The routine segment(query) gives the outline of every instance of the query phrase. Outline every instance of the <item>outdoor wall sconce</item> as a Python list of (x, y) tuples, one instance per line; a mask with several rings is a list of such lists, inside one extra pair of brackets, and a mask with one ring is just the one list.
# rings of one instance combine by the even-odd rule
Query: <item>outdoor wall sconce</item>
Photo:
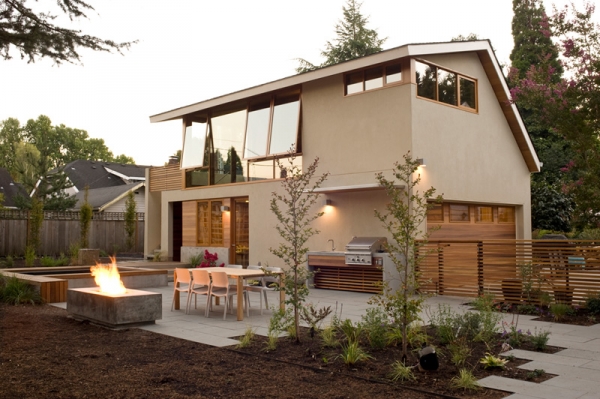
[(328, 199), (326, 199), (325, 204), (327, 206), (333, 206), (333, 204), (332, 200)]
[(419, 166), (424, 167), (426, 167), (426, 160), (423, 158), (417, 158), (416, 160), (419, 165)]
[(221, 206), (221, 212), (228, 212), (230, 211), (230, 207), (228, 206)]

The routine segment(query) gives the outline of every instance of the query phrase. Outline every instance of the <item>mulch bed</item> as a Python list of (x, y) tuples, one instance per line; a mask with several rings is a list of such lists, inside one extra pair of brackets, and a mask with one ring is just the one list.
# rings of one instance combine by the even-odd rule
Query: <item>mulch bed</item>
[[(506, 392), (485, 389), (473, 392), (466, 392), (448, 387), (450, 379), (457, 375), (457, 368), (451, 364), (447, 350), (442, 346), (437, 347), (441, 366), (436, 372), (416, 373), (417, 381), (409, 383), (393, 383), (389, 381), (390, 364), (400, 359), (400, 348), (369, 352), (375, 359), (349, 369), (337, 356), (338, 351), (322, 348), (319, 337), (310, 338), (306, 330), (302, 332), (303, 344), (297, 345), (289, 338), (280, 338), (276, 351), (264, 352), (265, 337), (256, 337), (249, 349), (217, 348), (137, 329), (114, 331), (69, 318), (66, 311), (48, 305), (34, 306), (11, 306), (0, 303), (0, 399), (21, 397), (26, 398), (212, 398), (246, 397), (251, 398), (324, 398), (385, 397), (415, 399), (440, 397), (499, 398), (507, 396)], [(488, 349), (482, 344), (474, 346), (469, 367), (478, 379), (490, 375), (499, 375), (511, 378), (528, 379), (530, 372), (516, 368), (527, 361), (515, 359), (504, 369), (485, 370), (478, 362)], [(540, 382), (552, 376), (546, 374), (529, 381)], [(417, 362), (415, 354), (411, 353), (411, 364)], [(550, 353), (559, 348), (548, 348)]]
[[(269, 352), (265, 351), (267, 338), (262, 336), (255, 336), (250, 346), (239, 350), (248, 353), (254, 354), (258, 357), (276, 359), (330, 372), (341, 375), (348, 375), (367, 380), (384, 382), (453, 397), (470, 398), (499, 398), (506, 397), (507, 393), (494, 390), (484, 389), (476, 391), (465, 391), (450, 387), (450, 380), (458, 374), (459, 368), (451, 363), (449, 351), (432, 338), (429, 343), (436, 348), (441, 365), (437, 371), (425, 372), (415, 372), (416, 381), (402, 383), (398, 382), (392, 383), (389, 377), (392, 364), (401, 359), (401, 347), (388, 347), (382, 350), (367, 349), (373, 359), (348, 368), (339, 356), (340, 350), (336, 348), (323, 348), (321, 339), (316, 336), (311, 338), (308, 329), (302, 329), (300, 346), (294, 340), (287, 338), (279, 339), (276, 350)], [(480, 379), (490, 375), (494, 375), (530, 381), (538, 383), (554, 377), (549, 374), (534, 375), (529, 371), (517, 368), (530, 360), (518, 359), (513, 359), (503, 368), (485, 369), (483, 365), (477, 362), (490, 351), (484, 344), (471, 342), (472, 352), (469, 360), (463, 367), (471, 371), (476, 378)], [(411, 351), (406, 364), (417, 364), (418, 360), (416, 351)], [(544, 353), (554, 353), (562, 349), (555, 347), (547, 347)], [(530, 343), (526, 343), (520, 349), (535, 350)], [(431, 338), (435, 336), (433, 329), (428, 329), (428, 334)], [(492, 350), (498, 354), (500, 342), (497, 347)]]
[(217, 348), (137, 329), (113, 331), (68, 318), (66, 311), (48, 305), (36, 306), (11, 306), (0, 303), (0, 399), (27, 398), (196, 398), (339, 398), (382, 397), (414, 399), (434, 398), (440, 395), (419, 393), (393, 385), (374, 383), (329, 371), (316, 371), (310, 368), (266, 359), (262, 356), (242, 354), (223, 348)]

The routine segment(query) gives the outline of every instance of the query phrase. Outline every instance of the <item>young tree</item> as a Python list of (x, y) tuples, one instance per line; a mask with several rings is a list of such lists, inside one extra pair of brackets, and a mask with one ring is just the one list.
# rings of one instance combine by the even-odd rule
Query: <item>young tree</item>
[[(375, 211), (375, 215), (382, 223), (385, 229), (391, 234), (392, 240), (387, 243), (386, 248), (401, 280), (400, 288), (394, 292), (388, 282), (384, 283), (382, 293), (372, 298), (371, 302), (381, 307), (401, 330), (403, 335), (402, 346), (403, 353), (402, 360), (406, 362), (407, 354), (407, 334), (409, 326), (413, 321), (417, 320), (425, 299), (422, 295), (413, 295), (418, 292), (419, 284), (417, 272), (418, 266), (427, 254), (420, 249), (426, 244), (430, 232), (421, 233), (422, 224), (426, 221), (427, 211), (431, 205), (429, 201), (434, 199), (435, 189), (432, 187), (422, 192), (417, 191), (421, 178), (419, 174), (415, 176), (420, 164), (417, 160), (412, 158), (410, 152), (405, 154), (403, 163), (395, 163), (393, 171), (394, 178), (390, 180), (381, 173), (377, 174), (376, 178), (378, 182), (385, 190), (390, 201), (386, 206), (386, 212)], [(441, 201), (441, 197), (436, 197), (435, 202)]]
[(127, 196), (125, 204), (125, 230), (127, 238), (127, 245), (128, 249), (133, 249), (135, 244), (135, 236), (137, 217), (136, 210), (136, 206), (135, 195), (133, 191), (130, 191)]
[(80, 242), (81, 248), (89, 248), (89, 233), (91, 222), (93, 215), (93, 210), (91, 205), (88, 201), (89, 187), (85, 186), (84, 201), (80, 209), (80, 230), (81, 238)]
[[(22, 59), (27, 57), (29, 63), (41, 58), (50, 58), (57, 64), (64, 62), (76, 63), (80, 61), (79, 49), (90, 49), (96, 51), (112, 52), (116, 51), (122, 54), (121, 50), (129, 48), (133, 42), (118, 43), (86, 34), (80, 31), (61, 27), (52, 22), (57, 16), (50, 13), (32, 9), (26, 6), (27, 0), (0, 0), (0, 55), (5, 59), (11, 59), (11, 47), (16, 47)], [(87, 17), (86, 13), (95, 9), (83, 0), (56, 0), (63, 14), (71, 20)]]
[(298, 59), (299, 65), (296, 69), (296, 73), (304, 73), (319, 68), (331, 65), (376, 53), (382, 51), (382, 45), (387, 38), (379, 39), (377, 31), (366, 27), (368, 21), (368, 17), (364, 17), (360, 12), (361, 3), (359, 3), (355, 0), (347, 0), (346, 6), (343, 9), (343, 19), (336, 24), (335, 29), (337, 36), (333, 43), (328, 41), (326, 44), (326, 49), (320, 53), (326, 59), (321, 65), (317, 66), (304, 59)]
[(557, 37), (565, 75), (556, 80), (556, 69), (550, 57), (546, 57), (538, 63), (530, 67), (524, 78), (520, 80), (511, 91), (512, 97), (516, 103), (539, 114), (541, 120), (555, 132), (559, 137), (567, 140), (573, 152), (573, 159), (562, 170), (574, 175), (576, 180), (563, 186), (563, 190), (572, 194), (575, 199), (575, 217), (576, 227), (581, 228), (588, 226), (597, 227), (600, 223), (600, 81), (598, 77), (600, 73), (600, 27), (592, 21), (594, 6), (586, 2), (584, 10), (580, 12), (572, 6), (567, 6), (560, 11), (555, 9), (544, 35)]
[(299, 315), (309, 291), (305, 281), (308, 277), (308, 272), (305, 266), (307, 260), (306, 255), (308, 251), (306, 244), (308, 239), (319, 232), (310, 226), (313, 221), (322, 216), (323, 212), (311, 214), (311, 209), (317, 200), (318, 194), (314, 192), (326, 180), (328, 173), (319, 176), (315, 176), (318, 165), (318, 158), (303, 171), (301, 166), (294, 164), (294, 158), (290, 157), (287, 167), (277, 160), (277, 164), (284, 178), (281, 184), (283, 194), (273, 192), (270, 207), (271, 211), (276, 215), (278, 222), (276, 228), (283, 241), (277, 248), (270, 248), (271, 252), (282, 260), (288, 268), (285, 270), (284, 287), (286, 294), (286, 304), (291, 306), (293, 313), (293, 322), (296, 333), (296, 343), (300, 342), (299, 333)]

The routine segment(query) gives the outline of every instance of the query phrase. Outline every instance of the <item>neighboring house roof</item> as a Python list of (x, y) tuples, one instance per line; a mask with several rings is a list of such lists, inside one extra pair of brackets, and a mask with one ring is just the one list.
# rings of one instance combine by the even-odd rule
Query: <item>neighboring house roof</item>
[[(108, 207), (125, 197), (131, 191), (137, 191), (146, 185), (143, 181), (141, 183), (125, 185), (125, 184), (119, 186), (98, 188), (88, 190), (88, 200), (94, 211), (103, 211)], [(85, 190), (83, 190), (73, 196), (78, 200), (74, 208), (75, 209), (80, 209), (84, 202)]]
[(91, 189), (95, 189), (105, 187), (114, 187), (146, 180), (145, 179), (145, 170), (149, 166), (112, 163), (106, 162), (82, 160), (76, 160), (66, 165), (64, 171), (67, 175), (69, 179), (80, 192), (87, 186)]
[(285, 88), (332, 76), (405, 57), (425, 57), (429, 55), (448, 54), (467, 52), (475, 52), (479, 56), (482, 65), (497, 97), (498, 101), (530, 172), (539, 172), (541, 165), (521, 117), (515, 105), (510, 102), (510, 93), (507, 83), (489, 40), (480, 40), (476, 41), (465, 41), (434, 43), (409, 44), (387, 50), (371, 55), (278, 80), (186, 106), (151, 116), (151, 123), (179, 119), (186, 115), (222, 105), (244, 100), (248, 98)]
[(22, 196), (27, 197), (27, 193), (23, 186), (19, 183), (15, 183), (10, 174), (5, 168), (0, 168), (0, 193), (4, 194), (4, 201), (3, 206), (9, 208), (15, 208), (14, 198), (18, 195)]

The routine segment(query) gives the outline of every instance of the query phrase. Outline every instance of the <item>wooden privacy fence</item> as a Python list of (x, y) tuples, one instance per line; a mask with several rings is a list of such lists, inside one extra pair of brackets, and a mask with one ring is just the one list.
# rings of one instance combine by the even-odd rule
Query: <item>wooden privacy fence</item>
[(421, 286), (424, 291), (445, 295), (474, 297), (485, 292), (491, 292), (499, 299), (511, 302), (519, 302), (529, 299), (533, 302), (539, 302), (541, 293), (547, 293), (550, 300), (562, 302), (583, 301), (588, 295), (600, 293), (600, 241), (580, 240), (490, 240), (474, 241), (445, 240), (441, 241), (430, 241), (418, 251), (427, 255), (419, 267)]
[[(89, 238), (89, 247), (103, 250), (109, 253), (118, 252), (142, 252), (144, 241), (144, 213), (137, 213), (136, 231), (134, 241), (134, 248), (130, 249), (127, 246), (127, 237), (125, 231), (124, 213), (94, 213), (90, 227)], [(80, 237), (79, 212), (65, 212), (45, 211), (40, 235), (41, 243), (38, 255), (58, 255), (62, 253), (68, 254), (71, 245), (79, 243)], [(2, 210), (0, 214), (0, 256), (15, 255), (23, 255), (27, 244), (28, 224), (28, 211)]]

